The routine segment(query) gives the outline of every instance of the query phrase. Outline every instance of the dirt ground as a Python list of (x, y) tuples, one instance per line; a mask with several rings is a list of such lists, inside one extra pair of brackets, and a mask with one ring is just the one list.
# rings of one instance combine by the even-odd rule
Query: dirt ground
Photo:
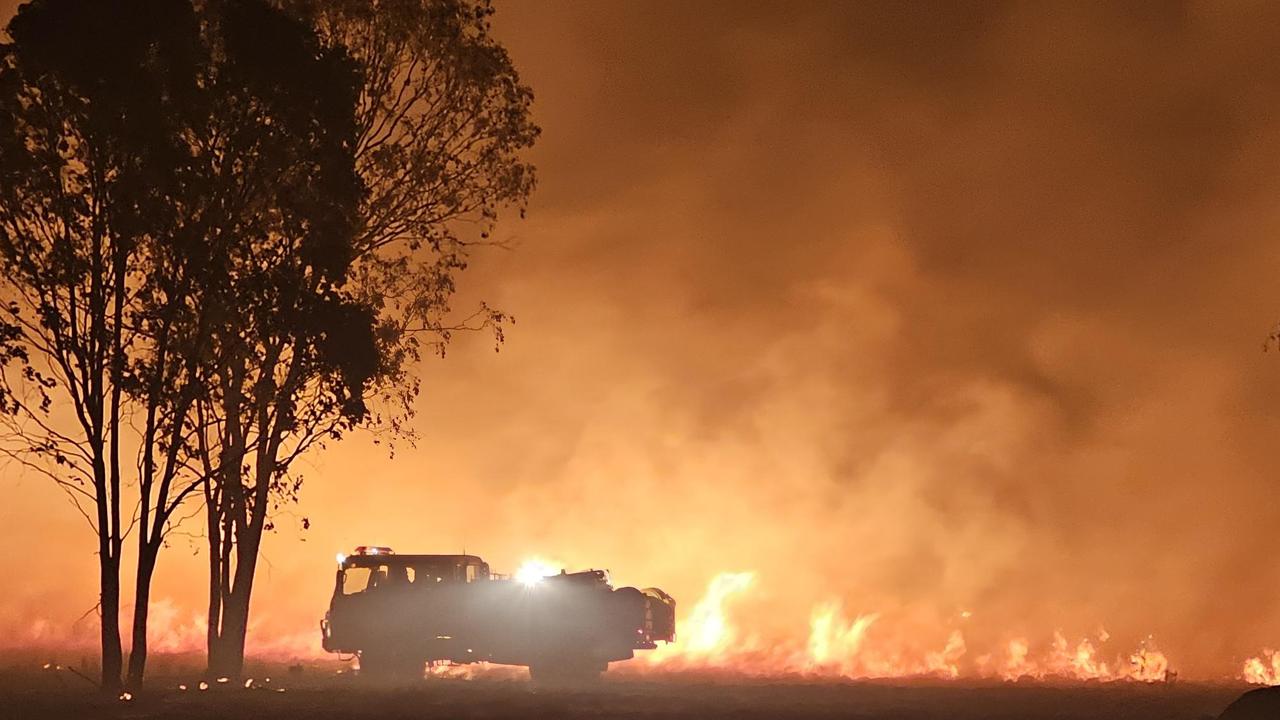
[(849, 718), (914, 720), (927, 718), (1032, 720), (1116, 719), (1199, 720), (1216, 717), (1245, 687), (1183, 683), (1168, 685), (1104, 684), (1057, 685), (1037, 683), (1000, 684), (764, 681), (668, 675), (660, 678), (617, 674), (590, 688), (556, 689), (534, 686), (517, 671), (499, 679), (432, 678), (396, 686), (374, 686), (350, 674), (312, 668), (255, 680), (251, 688), (225, 683), (198, 690), (198, 675), (154, 674), (146, 691), (127, 701), (100, 697), (86, 682), (69, 673), (13, 668), (0, 671), (0, 720), (41, 720), (59, 718), (151, 718), (308, 720), (425, 718), (472, 719), (533, 718), (643, 718), (647, 720), (698, 718)]

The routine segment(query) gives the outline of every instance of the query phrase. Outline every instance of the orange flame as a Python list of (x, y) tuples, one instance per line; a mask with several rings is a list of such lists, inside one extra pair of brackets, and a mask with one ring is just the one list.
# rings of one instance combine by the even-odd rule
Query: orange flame
[(1269, 648), (1264, 650), (1260, 656), (1250, 658), (1245, 661), (1242, 671), (1242, 677), (1247, 683), (1273, 686), (1280, 685), (1280, 653)]
[(711, 581), (704, 596), (693, 608), (689, 616), (678, 624), (678, 634), (675, 642), (659, 648), (648, 656), (651, 662), (668, 662), (675, 660), (688, 664), (719, 665), (734, 646), (738, 631), (729, 622), (726, 606), (730, 599), (748, 589), (754, 581), (755, 573), (747, 572), (717, 574)]
[[(679, 624), (680, 640), (649, 655), (650, 664), (666, 669), (715, 668), (753, 675), (797, 674), (833, 678), (880, 678), (926, 676), (948, 679), (963, 677), (997, 678), (1012, 681), (1022, 678), (1115, 681), (1162, 682), (1173, 679), (1168, 658), (1148, 640), (1133, 652), (1105, 656), (1102, 649), (1111, 638), (1105, 630), (1099, 630), (1096, 637), (1070, 641), (1060, 630), (1054, 633), (1051, 641), (1038, 652), (1025, 636), (1008, 640), (998, 652), (972, 656), (963, 631), (953, 627), (932, 650), (909, 641), (884, 624), (883, 614), (872, 612), (847, 616), (839, 602), (820, 602), (811, 612), (807, 642), (801, 646), (779, 642), (762, 649), (756, 638), (742, 639), (729, 612), (731, 600), (751, 587), (755, 573), (721, 573), (712, 579), (705, 594)], [(1273, 656), (1276, 673), (1280, 675), (1280, 656)], [(965, 610), (958, 616), (966, 620), (973, 614)]]

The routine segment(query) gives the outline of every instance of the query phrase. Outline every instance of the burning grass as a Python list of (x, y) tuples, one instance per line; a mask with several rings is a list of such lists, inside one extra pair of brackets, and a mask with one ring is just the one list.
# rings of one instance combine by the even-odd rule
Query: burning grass
[[(818, 603), (811, 613), (806, 642), (766, 642), (744, 631), (732, 614), (733, 604), (753, 587), (755, 576), (750, 571), (718, 574), (710, 581), (706, 593), (678, 623), (678, 641), (646, 655), (626, 671), (701, 672), (725, 672), (743, 676), (849, 680), (921, 678), (1013, 681), (1026, 680), (1047, 681), (1173, 683), (1178, 676), (1169, 659), (1150, 636), (1133, 648), (1116, 648), (1104, 628), (1091, 637), (1070, 638), (1058, 629), (1039, 643), (1022, 636), (1009, 637), (993, 647), (972, 647), (962, 627), (954, 627), (939, 636), (932, 646), (887, 625), (880, 613), (847, 614), (838, 602)], [(1280, 654), (1269, 650), (1246, 661), (1236, 678), (1255, 684), (1280, 684)], [(957, 621), (967, 620), (971, 614), (963, 611)]]

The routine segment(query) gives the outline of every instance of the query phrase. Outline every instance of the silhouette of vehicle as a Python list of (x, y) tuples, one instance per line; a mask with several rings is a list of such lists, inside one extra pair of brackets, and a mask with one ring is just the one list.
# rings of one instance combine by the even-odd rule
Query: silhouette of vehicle
[(527, 666), (537, 681), (570, 682), (597, 678), (611, 662), (632, 659), (635, 650), (657, 648), (657, 643), (675, 640), (675, 600), (659, 589), (613, 588), (606, 571), (597, 570), (515, 579), (491, 573), (488, 564), (475, 555), (397, 555), (388, 548), (360, 546), (351, 556), (340, 555), (334, 591), (321, 627), (325, 651), (358, 654), (362, 676), (421, 676), (425, 663), (490, 663)]

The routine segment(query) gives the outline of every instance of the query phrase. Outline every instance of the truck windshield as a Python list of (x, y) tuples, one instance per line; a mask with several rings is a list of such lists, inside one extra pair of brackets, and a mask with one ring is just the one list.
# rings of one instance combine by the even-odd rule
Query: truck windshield
[(343, 583), (343, 594), (350, 595), (368, 591), (381, 587), (402, 586), (410, 584), (414, 581), (415, 571), (412, 567), (380, 565), (366, 567), (360, 566), (347, 568), (344, 572)]

